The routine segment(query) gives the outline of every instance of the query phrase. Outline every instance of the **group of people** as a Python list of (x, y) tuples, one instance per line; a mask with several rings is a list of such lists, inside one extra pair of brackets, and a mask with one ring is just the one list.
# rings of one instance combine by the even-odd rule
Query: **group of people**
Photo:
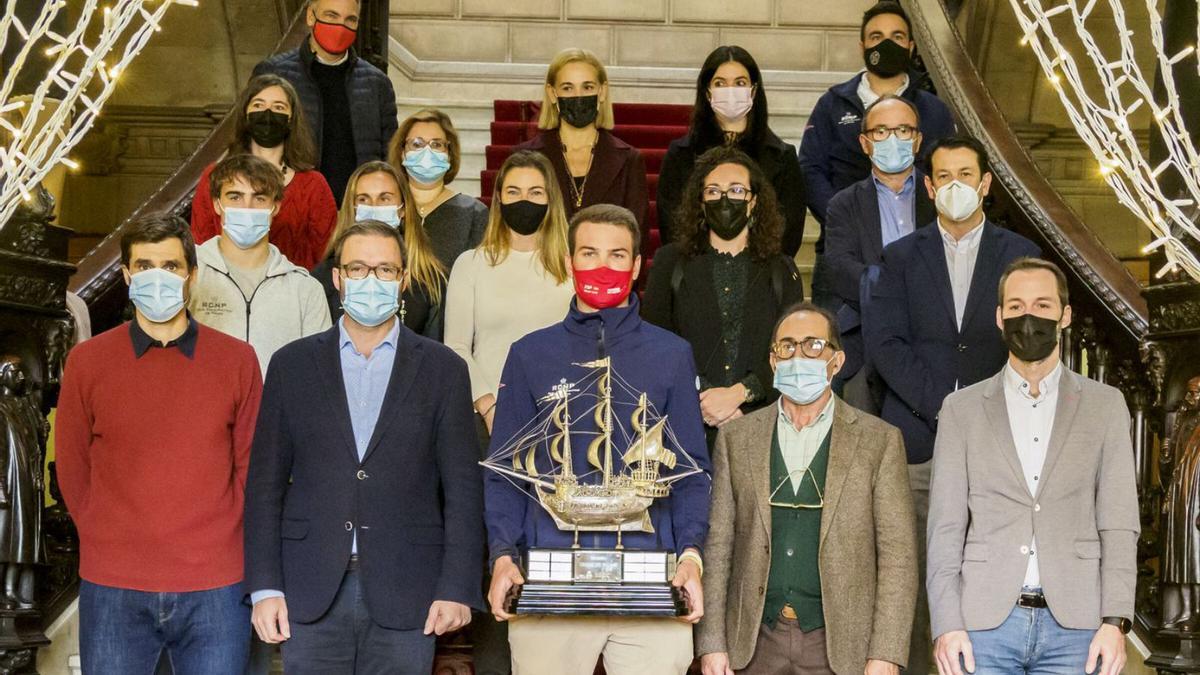
[[(762, 73), (746, 49), (720, 46), (702, 65), (690, 134), (670, 144), (658, 185), (658, 220), (665, 245), (646, 261), (648, 202), (643, 158), (613, 134), (612, 98), (603, 64), (586, 50), (564, 50), (548, 68), (538, 134), (502, 162), (488, 206), (451, 188), (463, 154), (452, 120), (427, 109), (399, 122), (388, 78), (353, 54), (357, 0), (311, 0), (305, 11), (312, 35), (297, 49), (263, 61), (238, 102), (228, 155), (201, 176), (189, 224), (169, 214), (142, 218), (122, 231), (121, 262), (135, 318), (72, 349), (65, 368), (56, 427), (57, 479), (80, 536), (80, 650), (84, 673), (151, 674), (164, 652), (178, 674), (262, 673), (275, 644), (289, 674), (430, 673), (437, 636), (468, 628), (478, 673), (591, 673), (600, 658), (609, 674), (684, 673), (697, 657), (704, 674), (930, 672), (932, 655), (940, 673), (1120, 673), (1131, 619), (1139, 526), (1127, 408), (1120, 392), (1064, 369), (1058, 339), (1071, 320), (1066, 278), (1033, 243), (986, 220), (983, 203), (993, 182), (984, 146), (955, 132), (948, 108), (916, 81), (910, 25), (900, 5), (886, 0), (865, 12), (861, 38), (866, 70), (820, 98), (798, 151), (770, 131)], [(552, 394), (602, 359), (672, 427), (670, 438), (699, 468), (651, 506), (642, 530), (621, 533), (623, 548), (675, 553), (673, 582), (688, 600), (685, 617), (510, 615), (509, 597), (524, 583), (523, 556), (532, 547), (570, 547), (574, 538), (523, 487), (478, 465), (556, 403)], [(810, 303), (795, 264), (807, 210), (823, 225)], [(565, 452), (581, 467), (602, 424), (577, 404)], [(634, 438), (637, 421), (622, 413), (603, 423), (613, 437)], [(585, 547), (612, 549), (616, 532), (586, 532)]]

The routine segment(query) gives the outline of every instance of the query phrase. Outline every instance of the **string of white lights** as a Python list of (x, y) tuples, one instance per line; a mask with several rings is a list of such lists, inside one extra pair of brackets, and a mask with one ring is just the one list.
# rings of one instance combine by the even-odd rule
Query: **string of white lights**
[[(7, 222), (22, 200), (29, 200), (36, 185), (59, 164), (75, 169), (79, 165), (68, 155), (91, 128), (120, 76), (160, 26), (163, 15), (172, 4), (196, 6), (199, 0), (110, 0), (104, 7), (96, 0), (73, 3), (72, 13), (78, 12), (69, 32), (65, 34), (53, 30), (67, 4), (67, 0), (45, 0), (36, 19), (27, 26), (17, 15), (18, 0), (7, 0), (0, 21), (0, 53), (9, 45), (19, 45), (0, 79), (0, 164), (0, 226)], [(15, 98), (18, 82), (41, 81), (34, 91)], [(50, 60), (46, 70), (31, 78), (26, 66), (46, 62), (32, 56)]]
[[(1111, 25), (1119, 44), (1119, 54), (1104, 54), (1085, 23), (1100, 0), (1060, 0), (1048, 7), (1040, 0), (1010, 0), (1023, 31), (1021, 44), (1030, 46), (1079, 135), (1099, 162), (1101, 175), (1117, 196), (1152, 232), (1152, 241), (1143, 249), (1146, 253), (1162, 248), (1167, 262), (1156, 274), (1160, 277), (1179, 268), (1200, 281), (1200, 262), (1189, 246), (1200, 246), (1200, 231), (1188, 213), (1200, 213), (1200, 157), (1182, 118), (1172, 67), (1195, 51), (1193, 46), (1171, 55), (1166, 53), (1156, 0), (1144, 0), (1149, 14), (1147, 29), (1166, 94), (1166, 102), (1160, 105), (1154, 98), (1154, 72), (1147, 78), (1137, 62), (1133, 42), (1134, 30), (1128, 26), (1122, 0), (1105, 0), (1113, 15)], [(1166, 160), (1155, 163), (1142, 151), (1130, 122), (1131, 115), (1144, 108), (1150, 112), (1168, 153)], [(1083, 49), (1078, 57), (1062, 43), (1052, 21), (1057, 17), (1060, 24), (1069, 17)], [(1165, 194), (1159, 179), (1167, 169), (1174, 169), (1182, 179), (1184, 194)], [(1100, 86), (1085, 86), (1079, 61), (1088, 74), (1097, 78)]]

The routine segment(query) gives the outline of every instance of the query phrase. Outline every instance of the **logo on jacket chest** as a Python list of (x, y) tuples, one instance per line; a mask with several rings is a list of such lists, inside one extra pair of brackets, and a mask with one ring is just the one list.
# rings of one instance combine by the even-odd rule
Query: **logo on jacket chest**
[(233, 314), (233, 309), (228, 303), (221, 301), (205, 300), (198, 303), (196, 309), (196, 313), (216, 318), (223, 318)]
[(861, 120), (861, 116), (854, 112), (848, 111), (841, 117), (838, 123), (840, 125), (844, 125), (859, 124)]

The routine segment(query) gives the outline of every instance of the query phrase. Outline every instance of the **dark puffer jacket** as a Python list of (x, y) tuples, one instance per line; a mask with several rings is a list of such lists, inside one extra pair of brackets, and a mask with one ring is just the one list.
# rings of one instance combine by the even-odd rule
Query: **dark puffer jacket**
[[(393, 87), (386, 74), (366, 61), (358, 58), (352, 48), (349, 55), (353, 65), (347, 77), (347, 92), (352, 112), (351, 120), (358, 165), (373, 160), (386, 160), (387, 147), (398, 126), (396, 100)], [(321, 95), (310, 69), (316, 57), (306, 39), (298, 48), (269, 57), (255, 67), (253, 75), (272, 73), (287, 79), (296, 89), (303, 106), (308, 125), (314, 136), (318, 158), (321, 150), (323, 124)]]

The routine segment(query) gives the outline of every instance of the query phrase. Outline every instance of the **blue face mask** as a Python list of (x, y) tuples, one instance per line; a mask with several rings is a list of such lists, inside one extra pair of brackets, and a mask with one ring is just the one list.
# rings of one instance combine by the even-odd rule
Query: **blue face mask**
[(271, 210), (247, 208), (225, 207), (223, 219), (223, 233), (238, 247), (242, 249), (249, 249), (266, 237), (270, 229)]
[(418, 182), (422, 184), (432, 184), (437, 182), (448, 172), (450, 165), (448, 153), (436, 151), (427, 146), (419, 150), (410, 152), (405, 155), (403, 165), (408, 174)]
[(399, 212), (399, 207), (394, 205), (383, 205), (377, 206), (365, 204), (357, 204), (355, 208), (355, 221), (374, 220), (382, 222), (395, 228), (400, 228), (402, 222), (402, 218)]
[(183, 290), (185, 279), (160, 267), (131, 274), (129, 290), (129, 297), (141, 315), (153, 323), (164, 323), (174, 318), (185, 307)]
[(784, 396), (795, 403), (803, 405), (816, 401), (830, 385), (827, 369), (828, 361), (821, 359), (811, 359), (797, 356), (791, 359), (778, 361), (775, 370), (773, 386)]
[(343, 310), (355, 321), (361, 325), (371, 327), (380, 325), (396, 313), (399, 307), (399, 294), (400, 284), (399, 280), (381, 281), (370, 274), (363, 279), (354, 279), (342, 278), (342, 287), (344, 294), (342, 302)]
[(897, 174), (903, 172), (914, 164), (914, 139), (899, 140), (894, 133), (883, 141), (873, 142), (871, 160), (878, 169), (884, 173), (891, 174)]

